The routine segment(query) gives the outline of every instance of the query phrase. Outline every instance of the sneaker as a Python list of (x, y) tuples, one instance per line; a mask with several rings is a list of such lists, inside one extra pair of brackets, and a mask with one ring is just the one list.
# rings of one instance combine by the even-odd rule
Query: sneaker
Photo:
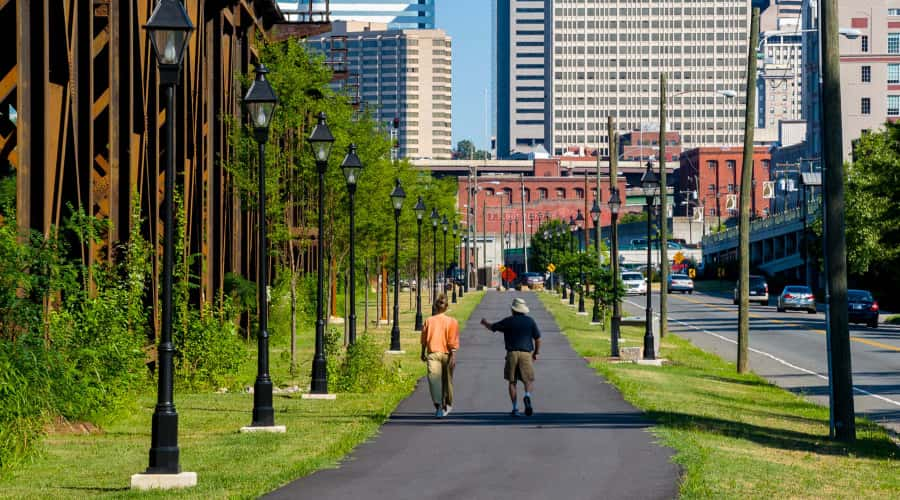
[(445, 407), (443, 411), (444, 416), (446, 416), (450, 414), (453, 408), (452, 405), (449, 405)]
[(520, 415), (517, 409), (514, 409), (510, 412), (510, 416), (513, 417), (519, 417)]
[(531, 398), (529, 396), (525, 396), (524, 398), (525, 410), (525, 415), (528, 416), (532, 416), (533, 414), (533, 410), (531, 402)]
[(435, 417), (438, 418), (442, 418), (444, 417), (444, 413), (443, 409), (439, 408), (436, 410)]

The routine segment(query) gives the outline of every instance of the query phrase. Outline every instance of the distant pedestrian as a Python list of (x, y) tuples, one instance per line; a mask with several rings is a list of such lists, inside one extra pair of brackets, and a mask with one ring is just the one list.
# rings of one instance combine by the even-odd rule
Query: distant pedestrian
[(446, 294), (440, 293), (433, 306), (432, 316), (427, 319), (423, 327), (421, 337), (421, 360), (427, 363), (427, 377), (431, 396), (435, 407), (436, 417), (440, 418), (452, 412), (453, 396), (452, 380), (456, 362), (456, 352), (459, 347), (459, 328), (457, 320), (446, 315), (448, 304)]
[(523, 381), (525, 388), (525, 394), (523, 400), (525, 407), (525, 414), (530, 417), (533, 413), (532, 400), (532, 393), (534, 381), (534, 370), (532, 362), (538, 359), (541, 343), (541, 334), (535, 321), (528, 315), (529, 310), (523, 298), (513, 298), (512, 315), (492, 324), (482, 317), (481, 324), (494, 332), (503, 332), (505, 345), (507, 351), (504, 369), (504, 377), (508, 382), (508, 390), (512, 405), (511, 416), (518, 416), (517, 397), (517, 381)]

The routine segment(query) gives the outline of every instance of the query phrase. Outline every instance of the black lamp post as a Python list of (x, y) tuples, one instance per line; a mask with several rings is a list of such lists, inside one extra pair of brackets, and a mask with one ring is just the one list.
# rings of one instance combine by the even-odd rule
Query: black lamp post
[(174, 346), (172, 340), (173, 309), (172, 302), (174, 260), (174, 181), (176, 176), (174, 161), (176, 119), (174, 101), (175, 87), (179, 81), (184, 52), (194, 27), (181, 2), (174, 0), (162, 0), (157, 5), (144, 28), (148, 33), (159, 68), (159, 82), (164, 87), (166, 96), (166, 170), (164, 188), (164, 233), (162, 326), (158, 349), (158, 398), (152, 418), (151, 447), (149, 451), (149, 466), (145, 474), (179, 474), (178, 417), (173, 399)]
[(453, 270), (454, 268), (454, 274), (451, 280), (452, 286), (452, 296), (451, 303), (457, 303), (457, 292), (456, 275), (458, 267), (459, 244), (458, 239), (458, 234), (459, 228), (457, 223), (454, 223), (452, 227), (452, 235), (453, 237), (452, 242), (454, 246), (455, 250), (454, 261)]
[[(594, 247), (598, 257), (598, 265), (600, 265), (600, 221), (601, 211), (596, 197), (590, 211), (590, 215), (595, 231)], [(594, 302), (592, 312), (592, 323), (601, 323), (600, 313), (599, 300), (595, 299)], [(595, 295), (597, 292), (598, 283), (594, 283), (595, 291)]]
[(423, 321), (421, 303), (421, 283), (422, 279), (421, 274), (421, 243), (422, 223), (426, 207), (420, 195), (414, 208), (416, 216), (417, 224), (417, 266), (416, 289), (416, 304), (415, 331), (421, 331), (423, 327)]
[(617, 220), (621, 202), (617, 187), (610, 187), (611, 192), (608, 204), (610, 208), (611, 216), (611, 270), (613, 290), (613, 313), (611, 323), (611, 356), (616, 357), (620, 356), (619, 349), (620, 320), (621, 321), (619, 298), (618, 299), (619, 281), (618, 241)]
[[(570, 234), (569, 243), (570, 251), (573, 256), (576, 256), (575, 239), (576, 241), (578, 227), (574, 217), (570, 216), (569, 223)], [(573, 282), (570, 286), (569, 295), (569, 305), (574, 306), (575, 304), (575, 287)]]
[(444, 292), (446, 289), (447, 277), (447, 248), (446, 243), (447, 235), (449, 227), (449, 222), (445, 214), (442, 218), (441, 223), (443, 234), (443, 270), (442, 275), (443, 279), (443, 283), (441, 292)]
[(648, 233), (647, 244), (647, 275), (646, 316), (643, 359), (648, 360), (655, 360), (655, 355), (654, 340), (652, 332), (652, 291), (651, 287), (652, 283), (652, 233), (653, 209), (654, 197), (660, 185), (659, 178), (652, 168), (652, 163), (648, 161), (646, 170), (641, 179), (641, 184), (646, 200), (646, 205), (648, 216), (647, 229)]
[[(584, 297), (587, 287), (584, 270), (583, 269), (583, 255), (579, 255), (579, 268), (580, 290), (578, 302), (578, 313), (582, 314), (586, 314)], [(585, 219), (580, 209), (579, 209), (575, 220), (579, 232), (585, 235)], [(586, 248), (581, 248), (581, 243), (584, 239), (584, 237), (578, 239), (579, 254), (583, 254)]]
[(356, 339), (356, 311), (355, 307), (356, 303), (355, 284), (355, 196), (358, 179), (363, 167), (361, 161), (356, 152), (357, 148), (355, 144), (351, 144), (348, 152), (341, 165), (346, 180), (349, 197), (349, 241), (350, 246), (349, 267), (349, 304), (350, 308), (349, 315), (348, 336), (350, 345), (354, 344)]
[(432, 269), (433, 273), (432, 292), (432, 303), (433, 305), (437, 298), (438, 282), (437, 284), (438, 279), (436, 251), (437, 229), (440, 219), (437, 209), (433, 207), (430, 216), (433, 229), (433, 242)]
[[(553, 247), (552, 234), (549, 230), (544, 230), (543, 234), (546, 245), (548, 249), (548, 258), (550, 264), (553, 264)], [(549, 274), (549, 287), (552, 292), (554, 290), (553, 285), (553, 273), (552, 270)]]
[(395, 238), (394, 271), (394, 295), (393, 318), (393, 324), (391, 332), (391, 340), (390, 351), (397, 352), (401, 351), (399, 320), (399, 290), (400, 286), (399, 271), (399, 240), (400, 218), (402, 208), (406, 195), (398, 178), (394, 189), (391, 193), (390, 196), (394, 210), (395, 220)]
[(268, 351), (269, 335), (267, 330), (268, 314), (268, 290), (267, 281), (268, 259), (266, 212), (265, 167), (265, 145), (268, 140), (269, 127), (277, 99), (273, 89), (266, 79), (267, 69), (261, 64), (256, 67), (256, 78), (247, 93), (244, 99), (254, 130), (254, 137), (258, 144), (259, 150), (258, 193), (258, 246), (259, 250), (258, 269), (258, 371), (254, 386), (254, 403), (251, 427), (274, 427), (274, 410), (272, 404), (272, 383), (269, 373), (269, 355)]
[[(557, 229), (557, 238), (559, 245), (560, 254), (564, 254), (566, 245), (564, 237), (567, 233), (561, 224)], [(562, 291), (561, 299), (566, 301), (567, 297), (567, 289), (568, 283), (564, 284), (558, 282), (557, 285)]]
[[(463, 267), (464, 271), (464, 276), (463, 283), (459, 286), (458, 295), (459, 298), (465, 297), (464, 296), (468, 279), (468, 266), (469, 244), (468, 236), (469, 232), (467, 224), (465, 227), (460, 227), (459, 229), (460, 241), (466, 248), (459, 253), (466, 261)], [(466, 235), (462, 235), (464, 231)]]
[(324, 228), (324, 196), (325, 184), (324, 180), (330, 153), (335, 139), (327, 126), (325, 113), (321, 112), (318, 116), (318, 122), (308, 140), (314, 152), (318, 176), (317, 275), (317, 314), (314, 358), (312, 363), (311, 394), (327, 394), (327, 364), (324, 351), (324, 332), (325, 328), (324, 309), (324, 240), (323, 236)]

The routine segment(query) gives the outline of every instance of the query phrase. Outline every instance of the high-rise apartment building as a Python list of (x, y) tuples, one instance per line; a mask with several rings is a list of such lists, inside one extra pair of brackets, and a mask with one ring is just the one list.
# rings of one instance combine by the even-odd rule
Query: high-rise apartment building
[(552, 2), (548, 0), (497, 0), (495, 15), (495, 38), (496, 71), (494, 76), (496, 112), (497, 156), (505, 159), (513, 153), (529, 153), (546, 146), (550, 96), (548, 92), (550, 53), (547, 49), (550, 45), (550, 32), (548, 19)]
[(309, 13), (330, 11), (330, 20), (335, 21), (362, 21), (382, 23), (387, 24), (389, 29), (435, 29), (435, 19), (434, 0), (397, 0), (393, 1), (349, 0), (319, 0), (278, 0), (279, 6), (289, 20), (305, 16)]
[(442, 30), (389, 30), (385, 24), (353, 22), (334, 22), (332, 32), (309, 38), (308, 43), (311, 48), (329, 54), (339, 53), (341, 70), (357, 79), (359, 101), (371, 111), (380, 123), (391, 124), (399, 120), (399, 156), (412, 159), (423, 158), (446, 159), (451, 157), (452, 142), (451, 129), (451, 39)]
[[(843, 151), (846, 159), (851, 159), (853, 142), (867, 131), (879, 129), (886, 121), (900, 120), (900, 0), (839, 0), (839, 28), (855, 30), (853, 37), (841, 36), (839, 42), (840, 58), (843, 142)], [(818, 68), (819, 51), (818, 32), (804, 32), (804, 76), (803, 96), (804, 118), (808, 121), (806, 158), (817, 159), (821, 156), (821, 93)], [(803, 9), (804, 29), (818, 29), (818, 1), (804, 0)]]
[[(577, 0), (555, 0), (549, 16), (552, 33), (547, 40), (552, 64), (548, 71), (551, 114), (545, 130), (551, 152), (557, 154), (582, 145), (595, 145), (607, 155), (606, 117), (614, 116), (619, 131), (654, 130), (659, 121), (659, 72), (668, 74), (668, 129), (681, 135), (685, 149), (699, 146), (739, 144), (743, 142), (743, 116), (750, 2), (746, 0), (663, 0), (652, 2), (633, 0), (605, 1)], [(737, 95), (731, 98), (724, 95), (734, 91)]]

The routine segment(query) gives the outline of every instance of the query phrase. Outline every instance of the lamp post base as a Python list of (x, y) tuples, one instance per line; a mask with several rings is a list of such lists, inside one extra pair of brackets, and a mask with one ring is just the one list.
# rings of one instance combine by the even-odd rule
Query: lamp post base
[(286, 426), (282, 425), (272, 425), (270, 426), (247, 426), (240, 428), (240, 433), (286, 433)]
[(182, 472), (177, 474), (135, 474), (131, 476), (131, 489), (136, 490), (165, 489), (183, 488), (192, 487), (197, 485), (197, 474), (194, 472)]
[(337, 395), (333, 394), (323, 394), (309, 393), (305, 393), (301, 395), (301, 399), (312, 400), (335, 400)]

